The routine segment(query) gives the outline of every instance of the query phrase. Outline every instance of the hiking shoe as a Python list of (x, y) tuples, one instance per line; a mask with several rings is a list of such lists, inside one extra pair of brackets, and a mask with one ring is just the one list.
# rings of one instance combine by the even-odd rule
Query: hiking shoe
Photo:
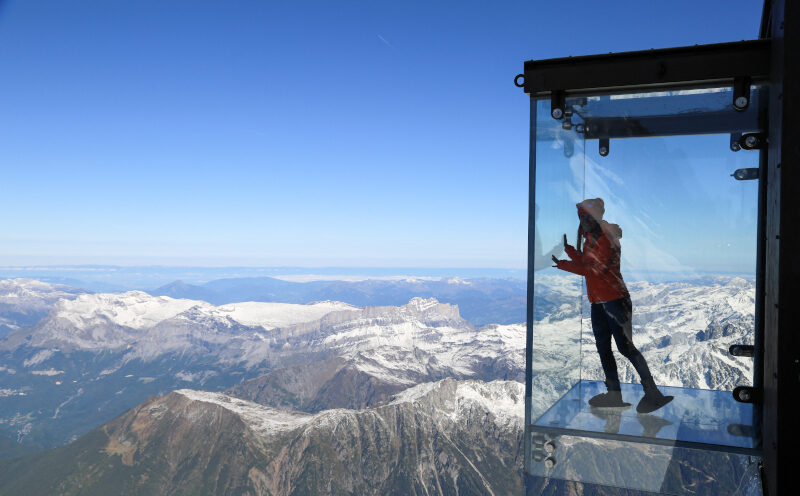
[(657, 410), (672, 401), (673, 396), (665, 396), (657, 389), (654, 389), (646, 391), (645, 396), (641, 399), (636, 408), (638, 413), (649, 413)]
[(590, 406), (599, 408), (608, 407), (623, 407), (630, 406), (630, 403), (626, 403), (622, 401), (621, 391), (609, 391), (606, 393), (601, 393), (590, 398), (588, 402)]

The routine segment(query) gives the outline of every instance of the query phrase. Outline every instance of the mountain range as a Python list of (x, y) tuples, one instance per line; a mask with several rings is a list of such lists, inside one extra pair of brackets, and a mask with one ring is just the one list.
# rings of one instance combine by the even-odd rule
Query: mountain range
[[(431, 493), (506, 494), (520, 486), (521, 405), (503, 402), (517, 397), (524, 370), (525, 324), (476, 326), (462, 317), (457, 306), (417, 297), (399, 306), (360, 306), (329, 300), (301, 305), (276, 302), (211, 303), (134, 291), (115, 294), (94, 294), (15, 279), (0, 287), (13, 294), (15, 285), (43, 295), (31, 296), (45, 316), (29, 327), (10, 321), (12, 331), (0, 341), (0, 446), (6, 456), (52, 447), (31, 457), (1, 462), (0, 494), (18, 494), (19, 488), (57, 488), (61, 492), (116, 490), (180, 494), (167, 481), (181, 481), (181, 487), (219, 487), (209, 494), (300, 494), (313, 488), (315, 494), (424, 494)], [(752, 361), (728, 357), (727, 346), (752, 339), (754, 283), (739, 278), (712, 278), (690, 282), (630, 284), (634, 305), (635, 338), (660, 384), (719, 389), (750, 382)], [(560, 378), (547, 378), (551, 369), (578, 370), (584, 378), (601, 377), (579, 285), (573, 277), (539, 278), (535, 323), (539, 396), (532, 414), (537, 417), (558, 392)], [(25, 476), (55, 462), (65, 468), (47, 479)], [(333, 477), (325, 470), (335, 465), (357, 471), (351, 479)], [(380, 487), (401, 487), (407, 492), (368, 492)], [(623, 380), (635, 381), (633, 370), (621, 367)], [(276, 446), (296, 446), (298, 451), (280, 451)], [(457, 405), (471, 405), (467, 415)], [(381, 452), (387, 442), (394, 452)], [(170, 439), (171, 428), (182, 435)]]

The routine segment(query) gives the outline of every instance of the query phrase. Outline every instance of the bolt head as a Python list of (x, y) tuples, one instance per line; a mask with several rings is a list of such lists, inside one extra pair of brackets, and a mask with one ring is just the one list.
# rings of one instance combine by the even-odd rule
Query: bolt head
[(741, 147), (738, 142), (732, 142), (730, 146), (731, 150), (735, 152), (740, 151)]
[(548, 454), (553, 454), (556, 448), (556, 447), (554, 442), (551, 441), (546, 443), (545, 442), (544, 449)]
[(751, 397), (750, 393), (746, 390), (741, 390), (739, 393), (739, 399), (742, 401), (749, 401)]
[(750, 148), (753, 148), (758, 145), (758, 139), (757, 137), (753, 135), (748, 135), (745, 140), (745, 144)]
[(600, 147), (599, 150), (600, 155), (603, 156), (607, 156), (609, 152), (608, 148), (606, 147)]
[(556, 119), (560, 119), (562, 118), (564, 114), (563, 109), (557, 107), (557, 108), (552, 109), (551, 116)]
[(734, 106), (740, 109), (741, 109), (745, 108), (748, 104), (749, 101), (747, 97), (743, 96), (740, 96), (736, 98), (734, 102)]
[(548, 457), (544, 462), (546, 468), (548, 469), (552, 469), (555, 466), (556, 462), (554, 458)]
[(583, 133), (584, 131), (584, 125), (582, 124), (577, 124), (575, 127), (576, 132), (579, 133)]

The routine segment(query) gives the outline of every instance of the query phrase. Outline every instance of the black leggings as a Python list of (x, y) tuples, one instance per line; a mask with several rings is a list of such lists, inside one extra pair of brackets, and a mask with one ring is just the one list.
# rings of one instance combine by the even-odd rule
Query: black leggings
[(592, 303), (591, 308), (591, 315), (592, 327), (605, 376), (608, 390), (619, 391), (620, 385), (617, 367), (611, 346), (611, 338), (613, 337), (620, 353), (630, 360), (640, 377), (641, 382), (646, 390), (655, 386), (647, 364), (643, 356), (634, 345), (632, 339), (632, 304), (630, 298), (626, 297), (603, 303)]

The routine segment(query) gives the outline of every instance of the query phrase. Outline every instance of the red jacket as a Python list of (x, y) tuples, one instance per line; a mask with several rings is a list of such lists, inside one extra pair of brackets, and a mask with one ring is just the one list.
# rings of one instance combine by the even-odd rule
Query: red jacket
[(587, 233), (585, 237), (584, 249), (582, 255), (573, 246), (567, 246), (565, 251), (572, 261), (560, 260), (555, 267), (563, 270), (584, 276), (586, 280), (588, 298), (591, 303), (606, 302), (629, 296), (628, 291), (620, 272), (620, 257), (621, 251), (617, 242), (610, 240), (608, 235), (602, 234), (596, 237), (593, 233)]

